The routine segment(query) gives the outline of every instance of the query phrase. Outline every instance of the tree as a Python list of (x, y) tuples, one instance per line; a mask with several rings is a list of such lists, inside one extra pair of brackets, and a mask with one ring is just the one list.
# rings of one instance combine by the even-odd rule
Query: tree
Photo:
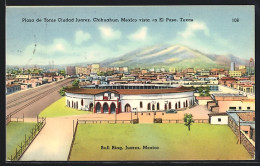
[(61, 96), (65, 96), (65, 89), (68, 87), (62, 87), (59, 92), (59, 93)]
[(191, 114), (187, 114), (187, 112), (184, 116), (184, 123), (188, 128), (189, 132), (190, 131), (190, 127), (192, 122), (194, 122), (193, 117), (193, 115)]
[(79, 85), (79, 80), (77, 79), (73, 81), (72, 84), (73, 87), (78, 87)]

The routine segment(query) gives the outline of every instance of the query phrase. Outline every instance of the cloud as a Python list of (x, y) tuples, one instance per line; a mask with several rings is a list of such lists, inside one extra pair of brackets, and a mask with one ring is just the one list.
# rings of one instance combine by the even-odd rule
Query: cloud
[(148, 28), (146, 27), (142, 27), (134, 33), (128, 36), (129, 39), (132, 40), (141, 41), (145, 41), (147, 38), (147, 34)]
[(115, 30), (110, 27), (101, 26), (100, 28), (99, 26), (99, 29), (101, 33), (102, 38), (106, 40), (112, 40), (119, 39), (121, 36), (121, 32), (119, 30)]
[(75, 43), (78, 45), (82, 44), (82, 42), (88, 41), (91, 37), (91, 35), (89, 33), (85, 32), (85, 33), (81, 30), (80, 30), (76, 32), (75, 35)]
[(187, 23), (187, 26), (185, 30), (181, 32), (179, 32), (179, 36), (180, 34), (183, 38), (187, 38), (195, 36), (195, 32), (200, 31), (205, 32), (203, 33), (207, 36), (210, 36), (208, 27), (207, 26), (204, 22), (194, 22), (190, 23)]

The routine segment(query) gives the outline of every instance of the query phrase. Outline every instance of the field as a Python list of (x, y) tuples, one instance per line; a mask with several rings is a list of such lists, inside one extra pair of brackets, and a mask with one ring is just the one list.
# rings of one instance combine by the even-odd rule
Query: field
[(6, 130), (6, 158), (9, 157), (11, 156), (9, 155), (14, 155), (16, 150), (17, 147), (18, 149), (18, 145), (21, 145), (21, 142), (25, 140), (25, 133), (28, 137), (30, 134), (30, 132), (32, 128), (36, 125), (36, 123), (32, 123), (18, 122), (11, 122), (7, 125)]
[(70, 108), (66, 106), (66, 99), (67, 98), (63, 97), (62, 98), (52, 104), (42, 111), (39, 115), (39, 117), (55, 117), (68, 116), (79, 115), (91, 113), (87, 111), (81, 111), (76, 109)]
[[(83, 161), (100, 160), (104, 161), (113, 160), (188, 160), (248, 160), (252, 158), (242, 145), (237, 144), (237, 139), (231, 129), (226, 125), (194, 124), (191, 127), (191, 131), (188, 131), (187, 127), (183, 124), (103, 124), (79, 124), (78, 127), (75, 140), (70, 158), (71, 161)], [(160, 149), (144, 149), (144, 146), (153, 147), (157, 147)], [(140, 148), (138, 149), (130, 149), (126, 150), (126, 146)], [(102, 149), (101, 146), (105, 147), (109, 147), (109, 149)], [(118, 149), (113, 149), (112, 145), (118, 147)], [(119, 150), (121, 146), (123, 150)]]

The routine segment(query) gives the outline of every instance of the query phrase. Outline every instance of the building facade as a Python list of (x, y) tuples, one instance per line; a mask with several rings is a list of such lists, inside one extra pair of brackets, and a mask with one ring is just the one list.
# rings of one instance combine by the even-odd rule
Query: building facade
[(194, 94), (192, 88), (178, 87), (177, 88), (159, 89), (90, 89), (68, 88), (66, 91), (66, 106), (81, 110), (87, 110), (91, 111), (95, 113), (119, 113), (136, 111), (140, 112), (145, 111), (161, 111), (171, 109), (179, 109), (187, 107), (194, 105)]

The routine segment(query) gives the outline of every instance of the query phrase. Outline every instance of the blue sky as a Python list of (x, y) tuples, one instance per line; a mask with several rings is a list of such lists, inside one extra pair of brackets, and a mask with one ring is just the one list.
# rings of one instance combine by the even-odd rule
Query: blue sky
[[(7, 7), (6, 12), (6, 64), (9, 65), (48, 65), (50, 60), (57, 64), (66, 64), (82, 62), (87, 64), (104, 60), (111, 57), (118, 57), (136, 49), (143, 48), (154, 45), (168, 44), (172, 45), (177, 44), (182, 44), (191, 48), (200, 50), (201, 52), (213, 54), (231, 54), (248, 59), (254, 56), (255, 43), (254, 22), (254, 6), (165, 6), (143, 7), (138, 7)], [(102, 22), (93, 22), (93, 18), (116, 18), (120, 20), (122, 18), (147, 18), (151, 19), (168, 18), (177, 19), (179, 22), (151, 22), (147, 23), (139, 22), (112, 22), (108, 23)], [(92, 22), (68, 22), (57, 22), (57, 18), (75, 18), (88, 18)], [(56, 22), (36, 22), (37, 18), (43, 19), (46, 18), (56, 19)], [(179, 18), (193, 19), (193, 22), (181, 22)], [(34, 22), (23, 22), (22, 18), (34, 19)], [(232, 22), (232, 18), (239, 18), (239, 22)]]

